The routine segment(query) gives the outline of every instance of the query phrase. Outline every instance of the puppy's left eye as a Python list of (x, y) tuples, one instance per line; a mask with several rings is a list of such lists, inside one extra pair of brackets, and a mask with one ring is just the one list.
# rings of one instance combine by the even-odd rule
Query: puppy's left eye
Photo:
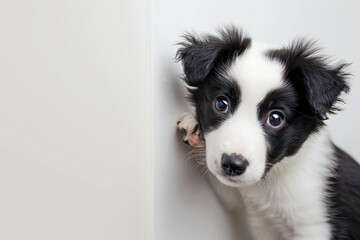
[(284, 115), (282, 112), (278, 111), (272, 111), (268, 116), (266, 124), (273, 128), (281, 128), (279, 127), (283, 126), (284, 120), (285, 120)]
[(223, 96), (221, 96), (217, 98), (215, 102), (215, 109), (219, 112), (223, 113), (227, 113), (229, 110), (229, 103), (227, 98)]

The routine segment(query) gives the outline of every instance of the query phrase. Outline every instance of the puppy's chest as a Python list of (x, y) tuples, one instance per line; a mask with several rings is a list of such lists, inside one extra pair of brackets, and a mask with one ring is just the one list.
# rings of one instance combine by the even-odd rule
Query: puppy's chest
[(281, 235), (283, 239), (288, 239), (293, 237), (297, 232), (301, 232), (303, 227), (308, 224), (314, 224), (318, 225), (321, 232), (327, 233), (328, 231), (326, 208), (324, 204), (324, 189), (326, 183), (322, 174), (309, 174), (309, 171), (300, 171), (288, 169), (281, 169), (283, 174), (277, 174), (277, 177), (244, 189), (240, 191), (247, 209), (248, 213), (253, 218), (249, 221), (255, 221), (258, 229), (262, 225), (275, 234)]
[(255, 190), (242, 193), (243, 200), (249, 216), (250, 224), (256, 225), (256, 229), (265, 228), (269, 231), (271, 231), (273, 235), (280, 235), (284, 237), (289, 238), (294, 235), (295, 222), (299, 222), (301, 217), (297, 213), (296, 209), (303, 208), (304, 204), (300, 201), (296, 201), (296, 197), (287, 195), (282, 195), (283, 189), (275, 189), (280, 187), (278, 186), (271, 189), (263, 187)]

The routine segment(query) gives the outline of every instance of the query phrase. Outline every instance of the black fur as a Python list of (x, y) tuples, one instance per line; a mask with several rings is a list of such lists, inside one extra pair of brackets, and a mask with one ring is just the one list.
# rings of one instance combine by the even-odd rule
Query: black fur
[(319, 48), (315, 47), (315, 43), (312, 41), (298, 40), (291, 45), (282, 49), (269, 51), (268, 56), (271, 58), (276, 59), (283, 63), (285, 67), (285, 79), (291, 83), (295, 87), (296, 91), (302, 95), (300, 100), (303, 101), (304, 106), (309, 106), (311, 111), (316, 114), (322, 120), (327, 120), (327, 113), (334, 113), (335, 110), (334, 103), (340, 100), (339, 95), (343, 92), (348, 92), (349, 87), (345, 79), (349, 75), (343, 71), (347, 64), (343, 64), (333, 67), (327, 64), (325, 58), (317, 54)]
[(343, 239), (352, 240), (360, 240), (360, 166), (357, 162), (341, 149), (334, 145), (335, 153), (335, 158), (338, 165), (334, 173), (334, 177), (329, 178), (330, 185), (328, 190), (330, 196), (328, 200), (329, 206), (330, 206), (329, 213), (331, 217), (333, 240)]
[(220, 123), (227, 119), (229, 115), (220, 113), (215, 110), (215, 102), (218, 96), (225, 96), (229, 99), (229, 103), (230, 113), (234, 112), (239, 104), (241, 97), (241, 93), (239, 88), (237, 84), (230, 80), (225, 80), (220, 76), (216, 74), (208, 76), (209, 80), (205, 84), (200, 82), (198, 89), (192, 91), (192, 99), (196, 107), (196, 111), (197, 119), (200, 123), (199, 126), (202, 133), (205, 133), (213, 130), (220, 125)]
[(197, 86), (210, 74), (212, 70), (240, 55), (251, 44), (251, 40), (243, 35), (242, 31), (232, 26), (218, 31), (220, 36), (210, 35), (206, 35), (205, 37), (201, 38), (191, 34), (184, 35), (186, 41), (179, 44), (183, 47), (178, 50), (176, 58), (178, 61), (182, 61), (183, 66), (186, 77), (185, 80), (190, 86)]
[(197, 89), (191, 90), (191, 99), (196, 107), (197, 114), (197, 119), (200, 123), (199, 127), (203, 134), (212, 130), (218, 126), (221, 122), (227, 118), (227, 115), (221, 114), (215, 111), (214, 106), (214, 102), (218, 96), (227, 96), (230, 101), (230, 111), (234, 111), (239, 103), (241, 98), (241, 94), (240, 89), (236, 83), (230, 79), (223, 79), (227, 77), (222, 74), (237, 56), (239, 56), (249, 47), (251, 43), (250, 39), (244, 36), (241, 31), (232, 26), (218, 31), (220, 36), (208, 35), (203, 38), (199, 38), (189, 34), (185, 36), (186, 42), (181, 43), (182, 47), (177, 51), (177, 60), (182, 62), (185, 74), (185, 82), (191, 86), (197, 86)]
[[(301, 97), (296, 91), (294, 87), (288, 84), (286, 87), (270, 92), (258, 106), (258, 117), (264, 129), (269, 147), (267, 153), (267, 163), (266, 170), (264, 174), (264, 177), (274, 164), (278, 162), (287, 156), (295, 154), (301, 147), (310, 134), (314, 132), (323, 125), (322, 121), (318, 120), (314, 114), (309, 114), (307, 108), (302, 105), (299, 100)], [(279, 129), (274, 129), (266, 125), (268, 114), (272, 109), (280, 110), (284, 114), (285, 122), (283, 126)]]
[[(285, 156), (289, 156), (296, 153), (311, 133), (315, 132), (324, 125), (323, 120), (327, 120), (327, 113), (335, 113), (337, 109), (334, 105), (337, 101), (341, 101), (338, 96), (343, 92), (348, 92), (349, 88), (346, 79), (348, 75), (343, 69), (348, 64), (343, 64), (333, 67), (326, 63), (326, 59), (318, 54), (319, 48), (315, 47), (313, 41), (298, 40), (287, 47), (268, 51), (267, 56), (271, 59), (281, 62), (285, 66), (284, 79), (288, 86), (270, 93), (259, 106), (259, 119), (263, 119), (262, 112), (267, 112), (271, 109), (279, 109), (284, 111), (286, 120), (285, 126), (278, 130), (269, 129), (263, 123), (264, 130), (267, 134), (267, 139), (271, 148), (268, 149), (268, 163), (265, 174), (270, 169), (273, 164), (279, 161)], [(278, 105), (266, 107), (268, 102), (277, 103)]]

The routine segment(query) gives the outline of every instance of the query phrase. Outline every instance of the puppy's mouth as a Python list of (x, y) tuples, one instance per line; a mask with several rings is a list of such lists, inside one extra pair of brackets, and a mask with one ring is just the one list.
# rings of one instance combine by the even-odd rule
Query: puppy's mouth
[(261, 178), (257, 179), (252, 179), (250, 180), (246, 178), (247, 177), (243, 175), (239, 176), (230, 176), (220, 171), (218, 173), (214, 174), (219, 181), (225, 185), (233, 187), (244, 187), (255, 184), (256, 183), (261, 180)]

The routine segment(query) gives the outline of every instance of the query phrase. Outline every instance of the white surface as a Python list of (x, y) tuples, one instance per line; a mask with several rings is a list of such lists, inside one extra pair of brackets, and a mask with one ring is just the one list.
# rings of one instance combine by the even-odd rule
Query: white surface
[(179, 145), (175, 130), (175, 123), (178, 115), (188, 109), (183, 100), (184, 94), (179, 77), (182, 72), (180, 64), (174, 63), (173, 59), (177, 48), (175, 44), (181, 40), (180, 36), (186, 31), (209, 32), (224, 24), (235, 24), (244, 28), (256, 42), (265, 43), (276, 46), (281, 46), (288, 43), (297, 36), (308, 36), (319, 40), (320, 44), (326, 48), (322, 52), (353, 64), (350, 69), (354, 76), (351, 80), (352, 90), (345, 110), (335, 117), (331, 117), (329, 123), (334, 141), (356, 158), (360, 160), (360, 149), (356, 139), (360, 132), (360, 113), (357, 106), (360, 100), (360, 83), (356, 80), (360, 74), (360, 49), (357, 45), (360, 41), (359, 16), (360, 3), (356, 1), (343, 2), (334, 0), (330, 1), (289, 1), (285, 0), (271, 1), (213, 1), (195, 1), (189, 0), (177, 1), (153, 0), (152, 24), (153, 46), (153, 58), (155, 141), (163, 143), (155, 145), (154, 153), (155, 189), (155, 240), (182, 239), (192, 240), (203, 239), (210, 240), (227, 239), (237, 239), (231, 230), (225, 214), (214, 199), (205, 182), (198, 176), (190, 171), (186, 174), (184, 160), (186, 150), (179, 149)]
[(109, 239), (138, 240), (151, 239), (152, 225), (151, 176), (150, 172), (151, 156), (151, 99), (150, 62), (150, 2), (146, 1), (51, 1), (15, 1), (0, 2), (0, 203), (0, 239), (8, 240), (17, 239), (46, 240), (53, 239), (70, 240)]

